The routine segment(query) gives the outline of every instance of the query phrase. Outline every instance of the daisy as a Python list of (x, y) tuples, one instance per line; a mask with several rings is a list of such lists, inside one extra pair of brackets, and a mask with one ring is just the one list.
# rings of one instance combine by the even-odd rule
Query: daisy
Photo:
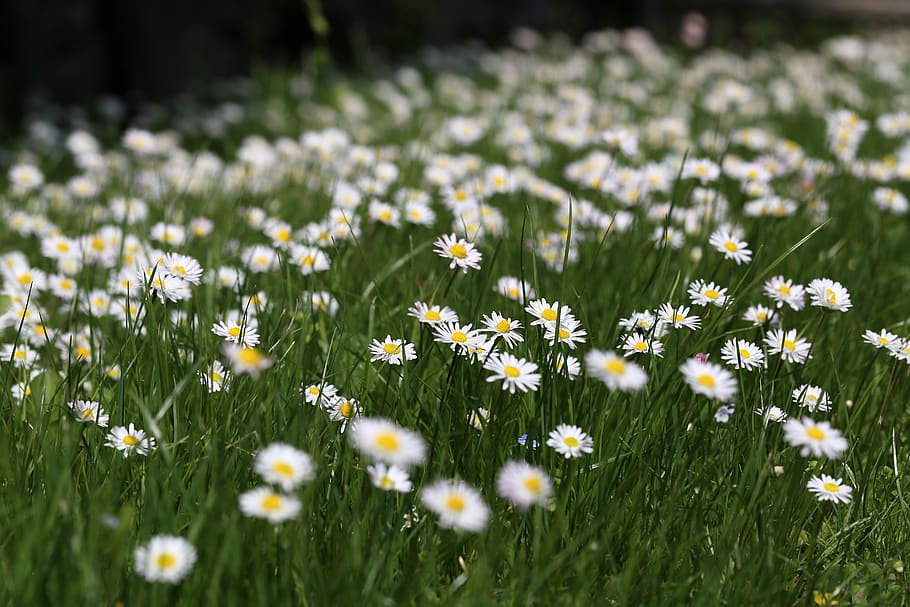
[(388, 335), (381, 343), (379, 340), (373, 339), (368, 349), (372, 355), (371, 362), (379, 361), (380, 360), (391, 365), (401, 365), (405, 361), (415, 360), (417, 358), (416, 351), (414, 344), (407, 342), (402, 339), (393, 339)]
[(826, 392), (819, 387), (806, 384), (804, 384), (793, 390), (791, 397), (793, 401), (801, 407), (808, 408), (809, 412), (813, 412), (817, 410), (821, 412), (825, 412), (830, 410), (831, 402)]
[(446, 322), (458, 322), (458, 316), (453, 310), (446, 306), (435, 305), (431, 306), (423, 302), (417, 301), (407, 311), (407, 315), (416, 318), (420, 322), (424, 324), (434, 325)]
[(113, 427), (106, 437), (105, 446), (111, 447), (123, 453), (124, 459), (134, 453), (141, 455), (146, 456), (157, 447), (155, 438), (151, 436), (147, 436), (143, 430), (136, 428), (131, 422), (128, 428), (120, 426)]
[(463, 481), (445, 480), (439, 480), (423, 488), (420, 493), (421, 500), (426, 507), (438, 515), (440, 526), (472, 532), (480, 532), (486, 527), (490, 512), (478, 491)]
[(179, 279), (191, 284), (196, 285), (200, 284), (203, 270), (198, 261), (191, 257), (177, 253), (169, 253), (164, 256), (163, 263), (160, 269)]
[(902, 215), (907, 213), (910, 208), (910, 204), (905, 196), (900, 191), (889, 188), (878, 188), (874, 191), (873, 200), (875, 204), (879, 209), (892, 212), (897, 215)]
[(648, 376), (642, 367), (619, 356), (614, 351), (604, 351), (595, 349), (588, 352), (585, 356), (586, 369), (589, 375), (603, 382), (609, 390), (617, 390), (625, 392), (629, 392), (641, 390), (647, 384)]
[(161, 582), (176, 584), (186, 577), (192, 570), (197, 558), (196, 550), (191, 543), (181, 537), (166, 535), (159, 535), (151, 538), (146, 544), (138, 546), (134, 553), (134, 568), (135, 572), (150, 582)]
[(443, 235), (434, 242), (435, 247), (434, 251), (441, 257), (451, 260), (449, 267), (451, 269), (458, 267), (465, 273), (471, 268), (476, 270), (480, 269), (480, 262), (482, 258), (481, 252), (476, 250), (473, 244), (464, 239), (458, 239), (454, 233), (449, 235)]
[(498, 279), (494, 289), (497, 293), (521, 304), (525, 303), (526, 298), (533, 299), (536, 295), (534, 290), (528, 282), (509, 276), (505, 276)]
[(895, 343), (899, 344), (900, 340), (899, 336), (884, 329), (877, 333), (870, 330), (865, 330), (863, 337), (864, 341), (878, 348), (886, 348), (891, 349)]
[(241, 345), (250, 348), (257, 346), (260, 342), (257, 326), (253, 323), (239, 319), (229, 319), (226, 321), (220, 321), (214, 324), (211, 330), (213, 334), (223, 338), (228, 342)]
[(732, 230), (725, 228), (719, 228), (709, 237), (709, 242), (715, 249), (724, 254), (725, 258), (734, 260), (739, 265), (743, 263), (749, 263), (751, 260), (752, 252), (748, 247), (748, 243), (739, 239)]
[(638, 354), (651, 354), (658, 357), (663, 357), (663, 343), (640, 332), (641, 331), (637, 331), (627, 335), (623, 338), (623, 342), (621, 348), (624, 352), (624, 356), (629, 357)]
[(786, 331), (779, 329), (772, 329), (765, 338), (764, 343), (769, 347), (768, 354), (780, 354), (784, 361), (800, 364), (804, 364), (807, 359), (810, 355), (812, 344), (803, 338), (797, 338), (797, 331), (793, 329)]
[(105, 413), (99, 402), (91, 401), (76, 400), (66, 404), (74, 412), (77, 421), (81, 422), (94, 423), (101, 427), (107, 427), (109, 422), (109, 414)]
[(518, 461), (509, 461), (499, 471), (496, 478), (497, 493), (502, 497), (523, 511), (534, 505), (547, 506), (552, 492), (552, 481), (542, 468)]
[(817, 476), (813, 476), (807, 483), (807, 489), (816, 495), (819, 501), (831, 501), (837, 503), (849, 503), (852, 499), (852, 487), (843, 483), (842, 479), (832, 477), (822, 473), (821, 477)]
[(571, 318), (560, 319), (558, 330), (555, 323), (547, 326), (544, 337), (552, 347), (557, 342), (565, 344), (571, 349), (575, 349), (577, 343), (585, 343), (586, 330), (582, 329), (580, 321), (570, 317)]
[(305, 482), (313, 479), (315, 475), (315, 467), (311, 458), (308, 454), (289, 445), (281, 443), (272, 443), (257, 453), (253, 463), (253, 470), (267, 482), (279, 485), (286, 491), (290, 491)]
[(751, 323), (755, 326), (762, 326), (771, 322), (778, 320), (779, 318), (775, 311), (762, 305), (755, 305), (747, 308), (746, 312), (743, 315), (743, 319)]
[(330, 420), (342, 422), (340, 432), (344, 433), (347, 428), (349, 422), (350, 422), (362, 414), (363, 410), (356, 399), (338, 396), (326, 404), (324, 408), (328, 413)]
[(786, 422), (784, 427), (785, 439), (790, 445), (801, 448), (799, 453), (805, 458), (811, 453), (813, 457), (818, 458), (824, 455), (829, 458), (836, 459), (840, 458), (849, 446), (847, 440), (842, 437), (841, 433), (827, 422), (816, 422), (806, 416), (800, 420), (792, 419)]
[(410, 492), (413, 487), (407, 471), (394, 465), (388, 466), (382, 463), (379, 463), (368, 466), (367, 470), (370, 476), (371, 483), (376, 487), (388, 491), (393, 491), (405, 493)]
[(801, 310), (805, 304), (805, 290), (803, 286), (798, 284), (794, 284), (793, 281), (782, 276), (775, 276), (764, 283), (763, 288), (765, 295), (774, 301), (779, 309), (786, 304), (796, 311)]
[(546, 299), (539, 299), (533, 300), (526, 306), (525, 310), (536, 319), (530, 324), (533, 326), (548, 326), (555, 323), (559, 318), (560, 322), (570, 318), (574, 318), (569, 307), (564, 305), (560, 308), (559, 302), (554, 302), (551, 306)]
[(808, 291), (812, 305), (845, 312), (852, 306), (850, 295), (841, 283), (825, 278), (813, 279), (808, 286)]
[(278, 524), (297, 517), (301, 509), (301, 502), (295, 497), (278, 493), (268, 487), (257, 487), (240, 495), (238, 499), (240, 511), (246, 516), (265, 519), (274, 524)]
[(537, 390), (542, 376), (536, 372), (537, 365), (524, 359), (520, 359), (507, 353), (490, 355), (484, 366), (485, 369), (493, 371), (493, 375), (487, 378), (487, 382), (503, 380), (503, 390), (507, 389), (514, 395), (516, 388), (523, 392)]
[(338, 392), (337, 388), (331, 384), (312, 384), (310, 385), (301, 387), (301, 392), (305, 398), (305, 402), (314, 406), (320, 405), (324, 405), (329, 402), (337, 396)]
[(755, 344), (751, 342), (734, 338), (727, 341), (721, 350), (721, 359), (728, 365), (740, 369), (750, 371), (757, 368), (763, 367), (765, 363), (764, 352)]
[(730, 297), (726, 295), (727, 289), (720, 287), (713, 282), (706, 282), (702, 280), (697, 280), (689, 285), (688, 292), (690, 299), (694, 305), (702, 306), (703, 307), (712, 304), (718, 307), (723, 307), (732, 301)]
[(237, 346), (229, 343), (224, 345), (224, 352), (228, 359), (234, 373), (243, 373), (251, 375), (254, 379), (258, 378), (262, 371), (271, 367), (274, 362), (272, 358), (266, 356), (255, 347)]
[(553, 448), (567, 459), (580, 457), (593, 452), (593, 439), (578, 427), (564, 424), (559, 424), (555, 430), (550, 432), (546, 445)]
[(514, 347), (515, 344), (523, 342), (524, 338), (517, 330), (522, 328), (520, 321), (505, 317), (494, 311), (489, 316), (484, 315), (482, 319), (483, 328), (478, 330), (489, 333), (504, 340), (509, 347)]
[(634, 329), (639, 329), (645, 332), (649, 332), (656, 323), (656, 318), (652, 312), (648, 311), (640, 312), (634, 311), (631, 316), (620, 320), (619, 325), (620, 327), (630, 331)]
[(456, 322), (450, 323), (443, 323), (434, 327), (435, 336), (434, 341), (449, 345), (450, 349), (460, 354), (466, 354), (469, 347), (475, 347), (487, 341), (478, 329), (472, 329), (472, 324), (462, 325)]
[(753, 412), (757, 415), (761, 416), (766, 424), (770, 421), (778, 423), (784, 423), (787, 419), (787, 414), (781, 408), (774, 406), (767, 407), (762, 407), (758, 408)]
[(327, 254), (317, 247), (302, 245), (292, 245), (289, 257), (290, 262), (298, 266), (301, 272), (304, 276), (308, 276), (314, 273), (326, 271), (330, 268), (330, 260)]
[[(579, 360), (573, 356), (560, 353), (556, 355), (555, 369), (557, 374), (566, 376), (571, 381), (575, 379), (581, 372), (581, 365)], [(552, 353), (549, 353), (547, 357), (548, 364), (552, 364)]]
[(661, 325), (668, 325), (677, 328), (685, 327), (691, 330), (696, 330), (700, 328), (701, 319), (696, 315), (689, 316), (690, 307), (681, 305), (674, 309), (671, 303), (666, 303), (661, 305), (658, 311), (657, 322)]
[(356, 448), (372, 458), (384, 463), (406, 467), (421, 464), (425, 460), (426, 447), (424, 441), (418, 433), (401, 428), (390, 420), (383, 418), (360, 418), (350, 431), (350, 439)]
[(230, 372), (226, 370), (220, 361), (214, 361), (207, 370), (197, 372), (201, 383), (207, 387), (209, 393), (217, 392), (229, 389)]
[(707, 362), (703, 362), (693, 358), (688, 360), (679, 367), (684, 379), (691, 389), (697, 394), (701, 394), (713, 399), (724, 401), (729, 401), (736, 395), (737, 387), (737, 382), (731, 373), (719, 365)]
[(681, 176), (682, 179), (694, 178), (698, 180), (703, 184), (708, 182), (717, 180), (720, 174), (720, 168), (717, 164), (710, 160), (705, 158), (692, 158), (686, 160), (682, 167)]

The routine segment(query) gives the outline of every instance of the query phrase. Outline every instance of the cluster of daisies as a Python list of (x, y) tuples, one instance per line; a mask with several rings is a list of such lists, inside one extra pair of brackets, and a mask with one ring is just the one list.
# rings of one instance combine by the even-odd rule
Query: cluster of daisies
[[(275, 125), (311, 119), (305, 132), (268, 137), (262, 124), (245, 124), (243, 140), (224, 157), (183, 147), (181, 133), (233, 141), (232, 129), (244, 121), (244, 107), (214, 110), (202, 120), (179, 120), (182, 130), (127, 129), (118, 146), (106, 146), (85, 128), (63, 129), (45, 120), (30, 125), (30, 143), (7, 169), (7, 188), (0, 203), (10, 244), (0, 255), (0, 286), (6, 305), (0, 313), (0, 362), (9, 372), (11, 401), (22, 408), (49, 398), (47, 388), (63, 369), (78, 370), (74, 400), (56, 402), (67, 419), (107, 429), (99, 442), (124, 456), (151, 456), (162, 438), (130, 424), (110, 427), (112, 412), (123, 424), (131, 410), (105, 412), (99, 395), (116, 383), (134, 381), (135, 370), (119, 367), (121, 344), (157, 335), (172, 342), (195, 389), (228, 400), (238, 382), (254, 381), (283, 365), (284, 329), (269, 322), (308, 314), (331, 323), (348, 299), (329, 277), (350, 270), (349, 254), (380, 234), (391, 240), (423, 239), (450, 269), (449, 284), (481, 274), (494, 246), (511, 241), (555, 274), (616, 239), (638, 237), (645, 248), (673, 260), (713, 260), (724, 272), (685, 280), (683, 292), (619, 319), (616, 345), (589, 348), (589, 334), (569, 304), (541, 298), (520, 267), (494, 280), (493, 291), (518, 307), (465, 318), (441, 302), (417, 301), (405, 313), (418, 321), (425, 352), (403, 337), (373, 338), (363, 357), (392, 371), (435, 357), (477, 366), (498, 397), (532, 399), (547, 381), (598, 381), (611, 393), (643, 393), (654, 375), (669, 372), (698, 399), (708, 399), (719, 423), (729, 423), (741, 399), (741, 383), (756, 382), (780, 367), (795, 372), (812, 359), (818, 338), (807, 310), (834, 317), (853, 308), (849, 289), (832, 278), (772, 276), (760, 286), (764, 301), (742, 306), (752, 295), (722, 281), (732, 271), (744, 280), (766, 246), (746, 238), (789, 217), (818, 226), (832, 216), (824, 185), (832, 175), (858, 183), (863, 213), (878, 220), (908, 214), (905, 184), (910, 178), (910, 114), (888, 108), (889, 95), (864, 95), (865, 77), (897, 93), (905, 89), (910, 43), (897, 38), (874, 44), (852, 38), (835, 39), (812, 56), (780, 56), (776, 50), (746, 58), (720, 52), (682, 62), (646, 38), (606, 31), (589, 34), (578, 49), (537, 53), (532, 39), (513, 49), (462, 58), (485, 77), (471, 80), (452, 67), (401, 68), (371, 88), (344, 87), (331, 106), (306, 93), (313, 83), (295, 85), (294, 121), (276, 106)], [(379, 490), (416, 494), (442, 526), (478, 533), (489, 524), (490, 508), (480, 491), (459, 478), (442, 478), (417, 487), (410, 474), (427, 460), (427, 443), (417, 432), (405, 428), (324, 379), (299, 386), (302, 400), (328, 416), (367, 460), (368, 481)], [(834, 397), (810, 378), (787, 385), (785, 396), (755, 409), (768, 433), (782, 427), (782, 439), (799, 453), (832, 466), (847, 455), (848, 440), (822, 416), (836, 410)], [(262, 484), (238, 495), (240, 512), (278, 525), (301, 516), (300, 487), (316, 477), (314, 459), (294, 446), (274, 443), (256, 453), (252, 468)], [(186, 539), (162, 534), (135, 549), (135, 571), (151, 581), (178, 582), (193, 569), (197, 552)], [(556, 485), (543, 467), (511, 460), (495, 476), (496, 493), (519, 511), (550, 504)], [(594, 453), (594, 437), (567, 422), (549, 433), (544, 444), (566, 459)], [(824, 141), (799, 143), (773, 130), (774, 116), (803, 117), (807, 111), (824, 127)], [(861, 339), (891, 357), (910, 364), (910, 338), (896, 325), (866, 332)], [(850, 503), (853, 488), (832, 468), (807, 483), (819, 500)], [(710, 353), (684, 349), (691, 334), (722, 322), (732, 328)], [(886, 142), (887, 154), (876, 158), (864, 144), (870, 132)], [(61, 149), (73, 174), (53, 182), (61, 162), (48, 151)], [(424, 129), (407, 143), (393, 143), (404, 124)], [(682, 94), (713, 119), (699, 132), (693, 103), (678, 103)], [(671, 339), (686, 359), (664, 369)], [(477, 408), (466, 421), (482, 429), (490, 412)]]

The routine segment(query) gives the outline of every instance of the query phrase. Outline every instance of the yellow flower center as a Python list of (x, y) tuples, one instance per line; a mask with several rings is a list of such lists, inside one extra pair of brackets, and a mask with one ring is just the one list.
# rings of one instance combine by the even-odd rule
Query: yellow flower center
[(274, 493), (271, 493), (262, 500), (261, 505), (264, 509), (272, 511), (277, 510), (281, 507), (282, 501), (280, 496)]
[(353, 415), (354, 411), (354, 407), (352, 403), (346, 401), (340, 405), (339, 410), (342, 417), (346, 419), (350, 419)]
[(392, 480), (389, 476), (385, 475), (380, 479), (380, 483), (382, 487), (387, 489), (388, 488), (392, 485)]
[(263, 356), (254, 348), (243, 347), (238, 355), (238, 358), (241, 363), (251, 366), (255, 366), (261, 363)]
[(890, 343), (890, 340), (882, 336), (881, 335), (878, 339), (879, 343), (883, 345), (886, 345)]
[(569, 338), (570, 336), (570, 332), (564, 328), (560, 328), (558, 332), (559, 334), (559, 339), (561, 340), (565, 340)]
[(737, 252), (739, 249), (738, 245), (735, 242), (731, 241), (726, 241), (723, 246), (726, 250), (730, 252)]
[(77, 347), (75, 350), (75, 354), (77, 358), (88, 358), (92, 352), (86, 347)]
[(741, 357), (741, 358), (746, 359), (750, 359), (751, 357), (751, 353), (746, 349), (742, 348), (738, 350)]
[(211, 375), (211, 379), (213, 383), (220, 383), (222, 379), (222, 378), (221, 374), (217, 373), (212, 373)]
[(503, 319), (496, 324), (495, 329), (500, 333), (508, 333), (511, 329), (511, 325), (509, 321), (505, 319)]
[(704, 292), (705, 296), (713, 300), (717, 299), (719, 297), (719, 293), (715, 290), (713, 289), (709, 289)]
[(563, 443), (567, 446), (572, 448), (577, 447), (581, 444), (577, 438), (573, 436), (568, 436), (563, 438)]
[(234, 337), (238, 337), (241, 333), (241, 329), (238, 327), (230, 327), (227, 332), (229, 336)]
[(788, 340), (784, 340), (783, 345), (786, 349), (790, 351), (794, 351), (796, 349), (796, 345), (794, 341)]
[(425, 319), (433, 321), (441, 321), (441, 316), (439, 312), (435, 310), (427, 310), (424, 316)]
[(122, 440), (123, 444), (128, 446), (133, 447), (139, 444), (140, 440), (136, 436), (132, 435), (125, 435)]
[(83, 418), (87, 419), (92, 420), (95, 418), (94, 413), (92, 409), (87, 407), (87, 408), (83, 409), (81, 413)]
[(461, 496), (456, 494), (452, 494), (447, 497), (446, 501), (446, 505), (447, 509), (452, 510), (458, 512), (463, 512), (466, 506), (465, 499)]
[(401, 351), (401, 346), (397, 344), (393, 343), (388, 343), (383, 346), (383, 349), (386, 354), (395, 355), (399, 354)]
[(306, 255), (302, 261), (303, 265), (309, 266), (313, 265), (315, 261), (314, 257), (310, 255)]
[(185, 266), (181, 265), (175, 265), (172, 269), (174, 273), (182, 275), (185, 275), (187, 272)]
[(778, 291), (783, 295), (789, 295), (791, 292), (791, 288), (785, 284), (783, 284), (778, 287)]
[(456, 331), (451, 334), (451, 340), (460, 343), (465, 343), (467, 340), (467, 336), (464, 332), (460, 331)]
[(547, 308), (541, 312), (541, 316), (544, 320), (548, 321), (552, 321), (556, 320), (557, 316), (557, 312), (551, 308)]
[(639, 341), (635, 343), (634, 348), (637, 351), (642, 352), (646, 352), (648, 349), (648, 344), (643, 341)]
[(816, 426), (810, 426), (806, 431), (806, 435), (810, 438), (814, 440), (821, 440), (825, 437), (825, 433), (821, 429)]
[(451, 255), (459, 259), (464, 259), (467, 255), (467, 250), (465, 246), (457, 243), (448, 248)]
[(834, 483), (828, 482), (823, 483), (823, 488), (827, 491), (831, 493), (838, 493), (840, 490), (840, 486)]
[(512, 365), (506, 365), (503, 370), (503, 373), (507, 376), (511, 378), (516, 378), (520, 376), (520, 369)]
[(294, 468), (287, 463), (279, 461), (279, 462), (274, 463), (272, 467), (273, 471), (282, 476), (292, 476), (294, 472)]
[(605, 367), (606, 370), (616, 375), (624, 375), (626, 366), (624, 362), (618, 359), (613, 359), (606, 364)]
[(26, 358), (26, 354), (25, 350), (16, 350), (14, 353), (14, 358), (18, 360), (22, 360)]
[(759, 321), (764, 322), (767, 318), (767, 313), (762, 311), (757, 313), (756, 317)]
[(524, 487), (528, 490), (534, 493), (539, 493), (542, 487), (542, 483), (540, 477), (534, 475), (526, 477), (523, 483)]
[(383, 432), (376, 437), (375, 442), (376, 446), (382, 450), (388, 452), (395, 452), (399, 447), (399, 440), (398, 436), (390, 432)]
[(164, 552), (156, 556), (155, 561), (156, 566), (161, 569), (168, 569), (172, 567), (176, 564), (177, 560), (176, 556), (173, 554), (168, 552)]
[(287, 242), (290, 240), (291, 234), (289, 230), (285, 229), (280, 229), (276, 235), (276, 239), (282, 242)]
[(20, 284), (25, 285), (31, 283), (33, 279), (31, 274), (27, 272), (19, 276), (18, 280)]
[(56, 246), (56, 249), (61, 252), (65, 252), (69, 251), (70, 247), (67, 242), (58, 242)]
[(833, 290), (829, 289), (826, 289), (825, 293), (827, 302), (831, 304), (837, 304), (837, 300), (836, 295)]
[(712, 375), (708, 374), (702, 374), (697, 377), (697, 381), (699, 384), (708, 388), (714, 388), (716, 385), (716, 380)]

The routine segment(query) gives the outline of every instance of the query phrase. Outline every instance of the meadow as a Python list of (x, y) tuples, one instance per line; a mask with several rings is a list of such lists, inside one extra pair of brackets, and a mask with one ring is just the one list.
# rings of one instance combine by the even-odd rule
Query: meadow
[(594, 31), (576, 44), (523, 31), (507, 49), (431, 49), (410, 64), (350, 75), (266, 73), (219, 88), (209, 99), (144, 107), (127, 129), (115, 127), (116, 103), (77, 116), (37, 114), (5, 165), (0, 232), (0, 603), (7, 605), (896, 605), (908, 603), (910, 420), (910, 203), (910, 33), (895, 31), (831, 39), (813, 50), (774, 45), (741, 56), (718, 48), (694, 53), (661, 47), (643, 32)]

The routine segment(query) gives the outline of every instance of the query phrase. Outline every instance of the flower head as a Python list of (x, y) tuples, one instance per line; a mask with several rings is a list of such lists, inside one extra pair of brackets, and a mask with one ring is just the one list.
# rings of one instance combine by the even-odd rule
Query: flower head
[(564, 424), (559, 424), (555, 430), (550, 432), (546, 445), (556, 450), (559, 454), (564, 455), (566, 459), (580, 457), (584, 454), (593, 453), (593, 439), (578, 427)]
[(286, 444), (280, 443), (272, 443), (257, 453), (253, 463), (253, 470), (267, 482), (279, 485), (287, 492), (305, 482), (314, 478), (315, 467), (311, 457), (306, 453)]
[(420, 493), (420, 497), (425, 506), (437, 515), (441, 526), (472, 532), (480, 532), (486, 527), (490, 514), (489, 509), (478, 491), (463, 481), (445, 480), (439, 480), (423, 488)]
[(424, 441), (418, 433), (401, 428), (390, 420), (383, 418), (360, 418), (353, 426), (350, 432), (351, 441), (357, 449), (378, 461), (402, 467), (406, 467), (423, 463), (425, 457), (426, 447)]
[(498, 473), (496, 479), (497, 493), (520, 509), (525, 510), (534, 505), (546, 506), (552, 493), (552, 482), (547, 474), (543, 469), (524, 462), (512, 461), (505, 464)]
[(159, 535), (151, 538), (147, 543), (136, 548), (134, 555), (134, 571), (150, 582), (161, 582), (176, 584), (186, 577), (191, 571), (197, 559), (196, 551), (192, 544), (181, 537), (166, 535)]
[(469, 268), (479, 270), (482, 253), (477, 250), (473, 244), (464, 239), (460, 239), (454, 234), (449, 235), (444, 235), (437, 239), (434, 244), (434, 250), (439, 256), (450, 260), (449, 269), (459, 268), (466, 274)]
[(816, 422), (810, 418), (804, 417), (800, 420), (791, 418), (784, 426), (785, 438), (790, 445), (800, 448), (800, 453), (804, 458), (810, 454), (817, 458), (823, 456), (833, 459), (837, 459), (841, 457), (848, 447), (848, 441), (842, 437), (841, 433), (827, 422)]

